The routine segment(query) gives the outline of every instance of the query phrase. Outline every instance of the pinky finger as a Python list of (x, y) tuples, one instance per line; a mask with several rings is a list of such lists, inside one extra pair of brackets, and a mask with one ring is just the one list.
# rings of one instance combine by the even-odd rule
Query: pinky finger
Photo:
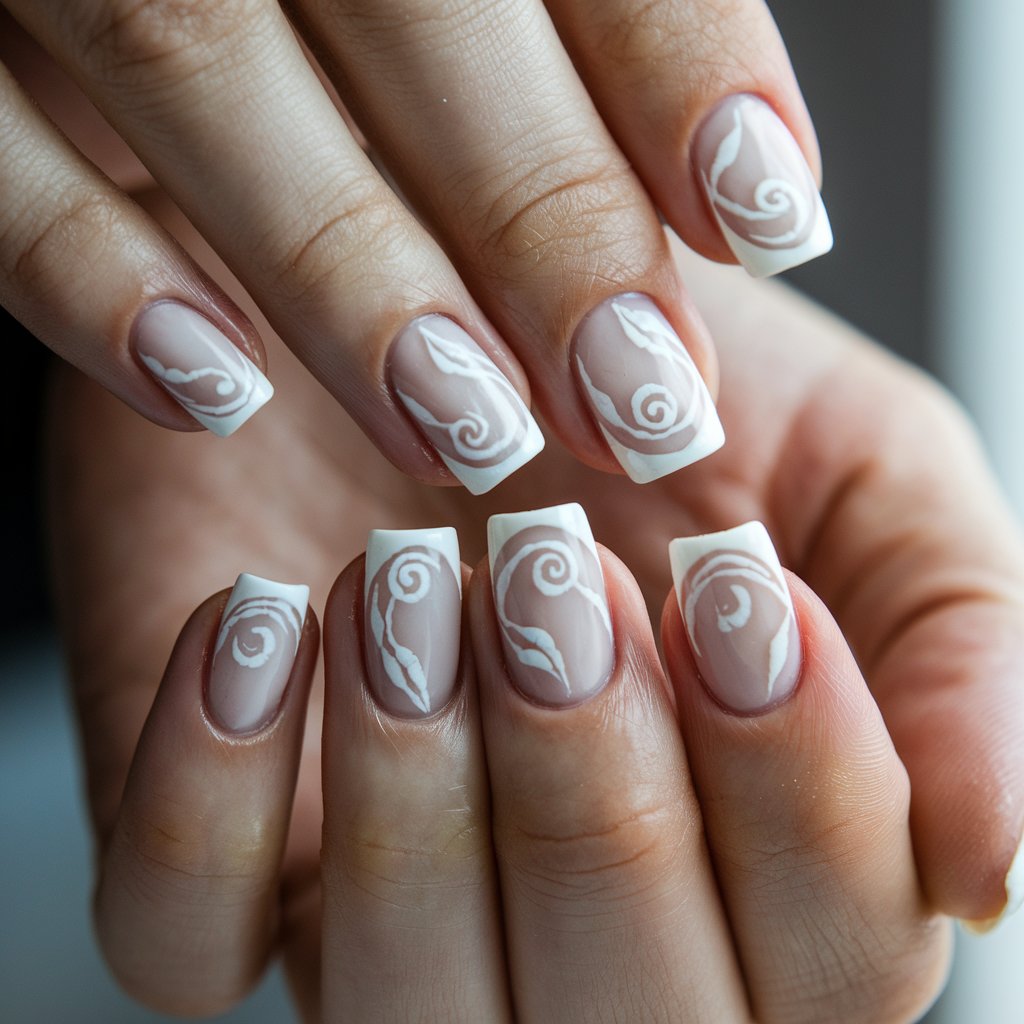
[(178, 639), (132, 763), (115, 826), (104, 851), (95, 907), (98, 938), (114, 974), (129, 993), (150, 1006), (173, 1014), (204, 1015), (222, 1012), (245, 995), (259, 977), (273, 949), (276, 937), (279, 876), (301, 748), (307, 696), (319, 645), (316, 618), (306, 615), (308, 588), (280, 584), (242, 574), (226, 602), (223, 593), (208, 600), (192, 615)]
[(197, 423), (222, 437), (234, 432), (268, 401), (274, 391), (261, 369), (265, 361), (262, 345), (250, 321), (147, 215), (76, 151), (19, 89), (7, 70), (0, 66), (0, 303), (53, 350), (156, 424), (179, 430), (195, 429)]

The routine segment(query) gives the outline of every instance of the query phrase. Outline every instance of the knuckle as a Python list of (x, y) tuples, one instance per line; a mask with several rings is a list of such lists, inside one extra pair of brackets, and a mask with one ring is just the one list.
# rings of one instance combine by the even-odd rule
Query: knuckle
[(638, 801), (624, 807), (611, 800), (606, 807), (597, 806), (583, 817), (577, 816), (570, 828), (556, 827), (553, 819), (539, 829), (533, 824), (503, 823), (497, 833), (498, 856), (529, 897), (552, 909), (572, 903), (574, 915), (589, 907), (594, 914), (624, 911), (645, 902), (679, 863), (679, 849), (686, 837), (686, 829), (680, 829), (678, 814), (663, 802), (645, 803)]
[(408, 815), (392, 818), (363, 816), (349, 827), (338, 849), (324, 864), (324, 887), (328, 899), (354, 884), (366, 895), (379, 902), (411, 911), (430, 913), (450, 909), (459, 894), (476, 891), (484, 882), (485, 874), (480, 868), (490, 858), (488, 829), (482, 826), (477, 812), (468, 806), (447, 811), (445, 815), (421, 819)]
[(243, 32), (249, 40), (266, 7), (262, 0), (109, 0), (105, 4), (68, 6), (79, 20), (73, 27), (80, 59), (93, 75), (109, 85), (138, 85), (142, 75), (152, 85), (154, 75), (172, 82), (216, 61), (216, 54)]
[(410, 236), (406, 219), (393, 197), (368, 177), (357, 177), (311, 196), (305, 207), (308, 212), (289, 237), (282, 239), (274, 232), (255, 243), (256, 260), (270, 280), (270, 288), (289, 302), (336, 295), (339, 278), (347, 287), (373, 288), (379, 282), (376, 278), (391, 276), (410, 251)]
[(595, 270), (599, 264), (606, 269), (609, 259), (630, 263), (641, 258), (643, 232), (636, 231), (637, 208), (634, 179), (627, 165), (610, 154), (580, 147), (571, 156), (546, 162), (513, 179), (486, 182), (468, 197), (466, 213), (476, 255), (484, 265), (499, 262), (503, 277), (516, 269), (527, 275), (538, 264), (567, 260)]
[(0, 250), (6, 254), (7, 274), (19, 289), (45, 299), (51, 289), (58, 286), (58, 282), (74, 278), (76, 262), (93, 265), (98, 255), (124, 240), (125, 228), (121, 197), (85, 188), (72, 188), (65, 193), (58, 208), (41, 221), (31, 217), (25, 222), (10, 226), (4, 233), (7, 237), (0, 241)]

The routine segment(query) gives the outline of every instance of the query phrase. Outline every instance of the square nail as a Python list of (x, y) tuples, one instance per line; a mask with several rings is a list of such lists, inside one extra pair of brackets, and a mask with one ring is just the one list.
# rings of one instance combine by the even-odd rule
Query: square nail
[(579, 504), (568, 504), (545, 509), (491, 516), (488, 523), (488, 546), (494, 601), (508, 668), (515, 685), (531, 700), (551, 706), (575, 705), (596, 693), (606, 684), (615, 663), (614, 637), (600, 560), (586, 515)]
[(137, 319), (132, 332), (133, 342), (138, 358), (153, 377), (193, 418), (216, 435), (224, 437), (233, 433), (270, 400), (275, 391), (266, 377), (211, 321), (194, 309), (180, 302), (165, 300), (148, 305)]
[(393, 342), (388, 359), (388, 375), (396, 395), (451, 472), (473, 495), (488, 492), (540, 452), (545, 445), (540, 429), (513, 385), (464, 329), (447, 317), (431, 314), (415, 319), (402, 330)]
[(587, 315), (577, 331), (574, 348), (574, 366), (583, 394), (598, 425), (617, 460), (634, 482), (648, 483), (702, 459), (722, 447), (725, 437), (713, 401), (701, 376), (674, 329), (650, 297), (636, 292), (608, 298)]
[(215, 644), (208, 685), (207, 704), (213, 719), (228, 731), (239, 733), (251, 732), (267, 724), (275, 715), (285, 691), (297, 653), (308, 604), (309, 590), (308, 586), (284, 584), (243, 573), (238, 578), (225, 607)]
[(461, 564), (456, 530), (449, 528), (414, 530), (375, 530), (370, 533), (366, 554), (364, 595), (365, 605), (365, 646), (368, 681), (375, 699), (387, 712), (402, 717), (424, 717), (446, 706), (454, 688), (460, 653), (461, 615)]
[(696, 134), (693, 155), (697, 174), (722, 234), (740, 263), (755, 277), (771, 276), (825, 254), (833, 247), (833, 237), (828, 217), (812, 174), (800, 148), (785, 124), (765, 101), (749, 93), (727, 97), (707, 117)]
[(801, 671), (801, 642), (790, 593), (771, 539), (762, 523), (751, 522), (726, 531), (672, 540), (670, 547), (670, 561), (675, 588), (686, 634), (700, 675), (712, 695), (728, 709), (740, 713), (759, 713), (785, 700), (795, 688)]

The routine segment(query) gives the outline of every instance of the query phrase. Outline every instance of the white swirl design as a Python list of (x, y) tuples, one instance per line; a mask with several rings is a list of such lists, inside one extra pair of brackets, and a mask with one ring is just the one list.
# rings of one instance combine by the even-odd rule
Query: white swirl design
[(671, 365), (674, 371), (682, 374), (690, 386), (691, 401), (681, 416), (678, 394), (659, 382), (647, 382), (635, 389), (628, 401), (632, 423), (623, 418), (613, 398), (595, 385), (582, 359), (577, 360), (583, 382), (594, 407), (610, 428), (642, 441), (663, 441), (691, 430), (691, 436), (685, 439), (684, 448), (691, 442), (704, 414), (703, 401), (704, 390), (695, 366), (676, 335), (659, 317), (648, 311), (635, 309), (618, 302), (612, 302), (612, 309), (626, 338), (639, 349)]
[(521, 663), (549, 674), (559, 682), (568, 696), (573, 696), (573, 688), (564, 657), (552, 635), (540, 626), (516, 623), (507, 612), (507, 598), (516, 572), (527, 559), (533, 558), (530, 574), (530, 584), (546, 597), (556, 597), (575, 592), (595, 609), (610, 639), (613, 631), (604, 597), (580, 581), (578, 557), (569, 544), (555, 539), (547, 539), (523, 545), (502, 567), (495, 584), (496, 609), (507, 638)]
[(230, 640), (230, 651), (234, 662), (242, 668), (255, 669), (263, 667), (280, 650), (290, 648), (292, 658), (297, 651), (302, 627), (302, 618), (293, 604), (280, 598), (261, 596), (243, 600), (226, 612), (215, 644), (214, 657)]
[(370, 628), (388, 678), (394, 686), (406, 695), (417, 709), (426, 714), (431, 712), (431, 701), (427, 676), (420, 659), (414, 651), (396, 638), (394, 626), (394, 613), (397, 605), (417, 604), (430, 594), (434, 581), (447, 565), (438, 554), (419, 550), (407, 550), (399, 553), (391, 561), (386, 570), (387, 602), (381, 613), (381, 583), (375, 580), (371, 590), (370, 615)]
[[(802, 173), (800, 182), (774, 176), (764, 178), (753, 186), (753, 208), (726, 194), (720, 188), (722, 176), (739, 161), (745, 141), (745, 117), (758, 117), (761, 105), (752, 101), (736, 104), (732, 114), (733, 126), (719, 145), (708, 173), (702, 176), (711, 201), (733, 230), (744, 240), (764, 247), (784, 249), (796, 246), (807, 239), (817, 213), (816, 190), (811, 191), (807, 173)], [(778, 223), (781, 229), (771, 235), (762, 230), (773, 222)], [(757, 142), (753, 141), (749, 144), (756, 148)]]
[[(204, 336), (196, 335), (192, 343), (201, 345), (209, 353), (212, 364), (189, 370), (165, 365), (155, 357), (140, 352), (140, 358), (149, 370), (188, 412), (217, 420), (233, 416), (248, 405), (258, 387), (258, 380), (253, 365), (232, 345), (217, 346)], [(214, 402), (213, 396), (224, 400)]]
[(492, 466), (502, 463), (521, 447), (528, 428), (528, 414), (520, 397), (507, 379), (484, 354), (449, 340), (420, 324), (417, 329), (434, 367), (445, 376), (465, 379), (472, 382), (472, 388), (466, 390), (466, 397), (474, 402), (478, 408), (466, 408), (455, 420), (441, 420), (425, 406), (406, 392), (398, 390), (403, 403), (423, 425), (439, 432), (448, 443), (440, 443), (436, 434), (431, 436), (441, 453), (470, 466)]
[(696, 565), (687, 578), (685, 585), (686, 598), (683, 608), (684, 623), (695, 654), (700, 658), (704, 654), (700, 641), (700, 624), (698, 606), (702, 596), (709, 586), (717, 582), (729, 580), (728, 589), (732, 604), (724, 606), (716, 601), (714, 611), (718, 633), (726, 634), (741, 630), (749, 624), (754, 613), (755, 602), (764, 600), (751, 594), (751, 588), (760, 593), (767, 591), (777, 599), (784, 613), (781, 624), (770, 640), (768, 654), (767, 696), (771, 697), (776, 681), (786, 664), (789, 653), (792, 611), (789, 594), (785, 584), (770, 567), (759, 559), (738, 551), (729, 551), (711, 556)]

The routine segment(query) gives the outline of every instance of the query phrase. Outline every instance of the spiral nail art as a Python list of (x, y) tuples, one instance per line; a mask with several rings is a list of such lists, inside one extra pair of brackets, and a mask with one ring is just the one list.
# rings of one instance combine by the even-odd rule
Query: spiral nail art
[(520, 689), (538, 702), (554, 705), (574, 704), (598, 691), (607, 680), (614, 663), (614, 639), (600, 563), (586, 517), (579, 505), (572, 504), (537, 511), (493, 516), (487, 524), (494, 600), (510, 672)]
[(406, 716), (428, 715), (444, 706), (453, 690), (460, 649), (461, 590), (459, 552), (456, 531), (448, 529), (404, 531), (372, 531), (367, 548), (365, 599), (366, 603), (367, 667), (371, 687), (378, 702), (391, 713)]
[(491, 489), (543, 449), (543, 439), (534, 419), (511, 383), (463, 329), (444, 316), (430, 315), (414, 320), (396, 339), (389, 358), (389, 374), (397, 396), (450, 470), (473, 493), (482, 493)]
[(705, 193), (724, 236), (737, 258), (753, 276), (768, 276), (793, 267), (830, 251), (833, 241), (831, 227), (812, 174), (796, 141), (770, 105), (753, 95), (737, 95), (724, 100), (702, 125), (695, 140), (695, 158)]
[(220, 437), (234, 432), (272, 397), (273, 389), (266, 378), (247, 357), (204, 317), (196, 311), (178, 302), (162, 301), (149, 306), (140, 316), (133, 333), (136, 352), (143, 365), (172, 397), (202, 425)]
[(761, 523), (750, 523), (722, 533), (674, 540), (670, 548), (673, 575), (685, 630), (700, 674), (716, 697), (730, 709), (747, 712), (761, 710), (784, 699), (796, 685), (801, 665), (800, 639), (790, 594), (768, 533)]
[(244, 573), (238, 579), (225, 607), (215, 643), (210, 672), (209, 703), (215, 719), (232, 731), (248, 731), (264, 724), (275, 712), (285, 688), (298, 650), (308, 601), (308, 587), (282, 584)]
[(724, 435), (713, 403), (699, 372), (674, 330), (651, 299), (641, 294), (625, 294), (605, 301), (587, 316), (577, 334), (575, 350), (576, 371), (583, 387), (583, 393), (610, 448), (631, 479), (639, 483), (649, 482), (700, 460), (723, 445)]

